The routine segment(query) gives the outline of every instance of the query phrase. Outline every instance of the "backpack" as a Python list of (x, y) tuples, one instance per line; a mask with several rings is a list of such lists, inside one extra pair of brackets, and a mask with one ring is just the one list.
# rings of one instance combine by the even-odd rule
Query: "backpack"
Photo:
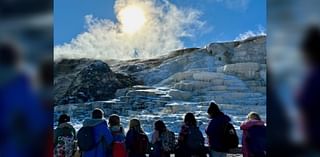
[(145, 133), (139, 133), (137, 132), (134, 139), (133, 152), (136, 154), (145, 154), (149, 152), (149, 148), (150, 146), (149, 142), (148, 137)]
[(161, 134), (161, 138), (162, 150), (166, 152), (174, 152), (175, 150), (175, 134), (171, 131), (166, 131)]
[(127, 153), (125, 143), (125, 138), (123, 129), (121, 126), (120, 131), (113, 131), (112, 133), (113, 137), (112, 152), (112, 156), (115, 157), (127, 157)]
[(247, 134), (246, 139), (245, 138), (248, 147), (248, 151), (250, 155), (262, 157), (266, 156), (264, 152), (266, 151), (266, 127), (264, 126), (252, 126), (247, 130)]
[(97, 144), (96, 142), (95, 144), (94, 127), (86, 126), (88, 127), (82, 127), (78, 132), (77, 136), (79, 149), (82, 151), (87, 151), (93, 149)]
[(62, 128), (58, 128), (55, 130), (56, 136), (54, 146), (54, 157), (72, 157), (75, 152), (75, 147), (76, 149), (75, 142), (75, 136), (72, 128), (68, 127), (64, 127)]
[(237, 148), (239, 143), (239, 141), (236, 131), (234, 127), (231, 123), (227, 122), (229, 123), (226, 123), (223, 129), (224, 129), (223, 132), (223, 138), (222, 143), (224, 150), (228, 150), (233, 148)]
[(189, 127), (188, 130), (188, 134), (186, 138), (186, 143), (185, 143), (188, 150), (195, 152), (197, 152), (201, 151), (204, 147), (204, 138), (201, 132), (198, 127)]

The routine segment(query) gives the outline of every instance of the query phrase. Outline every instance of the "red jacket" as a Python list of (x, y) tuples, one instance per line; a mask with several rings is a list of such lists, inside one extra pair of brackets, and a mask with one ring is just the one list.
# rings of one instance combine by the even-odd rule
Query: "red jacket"
[(243, 130), (242, 141), (242, 147), (243, 157), (249, 157), (249, 153), (248, 146), (245, 140), (247, 136), (247, 131), (250, 127), (255, 126), (261, 126), (265, 125), (264, 121), (260, 120), (249, 120), (245, 121), (241, 124), (240, 129)]

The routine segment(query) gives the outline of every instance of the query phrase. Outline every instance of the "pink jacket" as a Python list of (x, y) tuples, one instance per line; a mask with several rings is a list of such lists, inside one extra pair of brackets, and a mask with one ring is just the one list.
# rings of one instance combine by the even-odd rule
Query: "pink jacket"
[(261, 120), (249, 120), (245, 121), (241, 124), (240, 129), (243, 130), (242, 141), (242, 147), (243, 157), (249, 157), (249, 153), (247, 144), (245, 140), (243, 139), (246, 139), (247, 135), (247, 131), (250, 127), (255, 126), (260, 126), (265, 125), (265, 122)]

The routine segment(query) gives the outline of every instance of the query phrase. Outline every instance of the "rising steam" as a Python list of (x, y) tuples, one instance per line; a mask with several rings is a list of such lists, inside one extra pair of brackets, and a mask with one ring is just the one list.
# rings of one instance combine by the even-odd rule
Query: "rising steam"
[[(179, 8), (170, 2), (163, 0), (116, 0), (114, 8), (118, 21), (116, 22), (106, 19), (98, 19), (89, 14), (85, 18), (87, 28), (87, 31), (80, 34), (69, 42), (62, 45), (58, 45), (54, 47), (54, 56), (55, 60), (63, 58), (83, 58), (106, 59), (120, 59), (145, 58), (150, 58), (162, 55), (176, 49), (183, 48), (184, 46), (181, 38), (192, 37), (196, 31), (200, 29), (205, 23), (199, 20), (200, 12), (196, 10), (187, 8)], [(144, 18), (143, 26), (133, 32), (128, 33), (128, 31), (124, 30), (121, 19), (121, 11), (129, 6), (141, 8), (143, 10)]]

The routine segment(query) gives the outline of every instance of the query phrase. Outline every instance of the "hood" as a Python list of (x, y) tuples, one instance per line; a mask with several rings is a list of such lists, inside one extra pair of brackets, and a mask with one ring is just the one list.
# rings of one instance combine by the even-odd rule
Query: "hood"
[(84, 119), (83, 126), (83, 127), (90, 126), (95, 126), (102, 123), (106, 123), (107, 126), (107, 121), (104, 119), (86, 119), (85, 121)]
[(226, 123), (231, 121), (231, 118), (227, 115), (225, 115), (225, 114), (221, 112), (221, 114), (220, 114), (213, 118), (215, 118), (221, 120)]
[(62, 123), (57, 127), (59, 128), (63, 128), (68, 127), (69, 128), (73, 128), (73, 127), (70, 123), (66, 122), (67, 123)]
[(232, 119), (228, 116), (224, 114), (223, 115), (225, 122), (230, 122), (231, 120)]
[(245, 129), (249, 128), (253, 126), (264, 126), (265, 124), (265, 122), (261, 120), (250, 120), (243, 122), (240, 127), (242, 128), (240, 129)]
[(110, 131), (115, 132), (122, 131), (123, 127), (122, 129), (122, 126), (118, 125), (117, 126), (113, 126), (109, 127)]
[(227, 123), (225, 122), (230, 122), (231, 120), (231, 118), (223, 113), (224, 112), (221, 112), (210, 119), (215, 120), (221, 121)]

